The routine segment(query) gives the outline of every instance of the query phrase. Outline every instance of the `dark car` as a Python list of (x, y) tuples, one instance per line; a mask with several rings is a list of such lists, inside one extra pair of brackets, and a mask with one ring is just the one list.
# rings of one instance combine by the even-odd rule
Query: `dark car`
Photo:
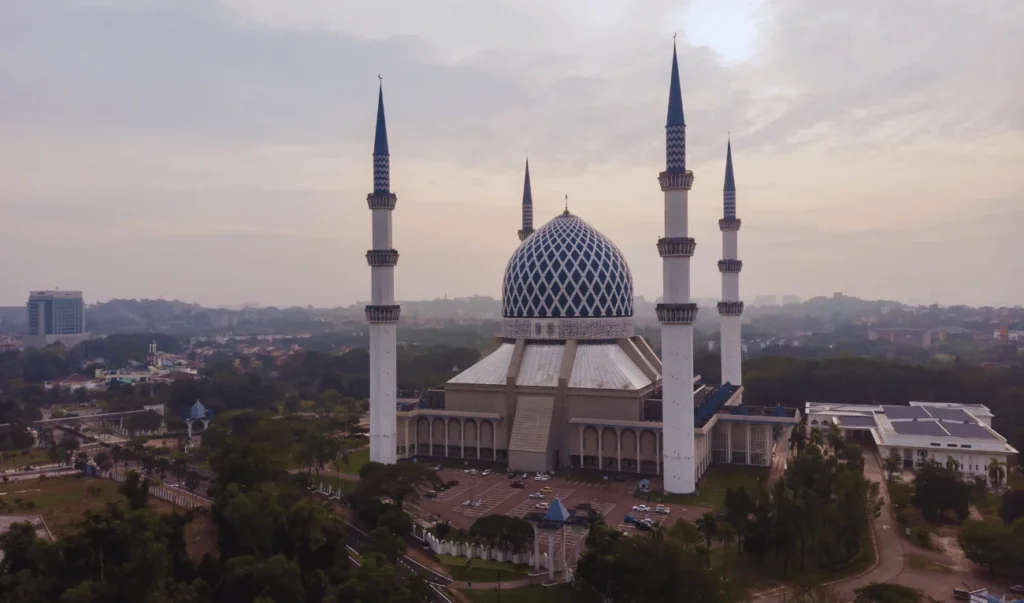
[(436, 490), (432, 490), (424, 493), (423, 496), (426, 498), (435, 498), (438, 496), (438, 492)]
[(613, 480), (617, 482), (621, 482), (623, 483), (627, 481), (626, 475), (618, 474), (614, 476), (613, 475)]
[(517, 480), (511, 483), (511, 487), (521, 489), (525, 488), (525, 484), (521, 481)]

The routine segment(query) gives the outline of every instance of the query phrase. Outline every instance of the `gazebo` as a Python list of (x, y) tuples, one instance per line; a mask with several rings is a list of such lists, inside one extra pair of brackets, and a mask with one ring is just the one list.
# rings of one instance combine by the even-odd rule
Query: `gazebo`
[[(548, 565), (549, 581), (554, 583), (555, 564), (554, 541), (554, 536), (557, 531), (564, 528), (571, 515), (563, 503), (556, 496), (542, 519), (537, 523), (537, 527), (545, 531), (548, 537)], [(539, 534), (535, 539), (535, 559), (539, 559), (539, 546), (540, 538)], [(563, 536), (563, 547), (565, 541)]]
[(197, 399), (184, 419), (187, 426), (188, 436), (191, 440), (192, 436), (193, 427), (195, 423), (201, 423), (205, 432), (214, 414), (209, 410)]

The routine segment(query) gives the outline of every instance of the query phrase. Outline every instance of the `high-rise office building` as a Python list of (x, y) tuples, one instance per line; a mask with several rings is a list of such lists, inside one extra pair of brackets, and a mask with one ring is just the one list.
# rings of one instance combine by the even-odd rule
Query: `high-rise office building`
[(84, 303), (82, 291), (31, 291), (27, 304), (28, 333), (25, 339), (25, 347), (41, 347), (56, 342), (60, 342), (69, 347), (73, 346), (88, 338), (88, 334), (85, 329)]

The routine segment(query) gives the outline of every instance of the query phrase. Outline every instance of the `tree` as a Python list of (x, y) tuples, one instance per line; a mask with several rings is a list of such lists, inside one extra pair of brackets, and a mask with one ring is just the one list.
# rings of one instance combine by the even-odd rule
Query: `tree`
[(802, 453), (806, 445), (807, 441), (806, 423), (802, 421), (792, 428), (789, 440), (790, 446), (790, 452), (796, 451), (797, 454)]
[(1010, 526), (998, 522), (969, 520), (963, 523), (959, 538), (959, 542), (967, 558), (974, 562), (984, 566), (990, 571), (997, 573), (1016, 574), (1024, 564), (1024, 519), (1018, 519)]
[(955, 473), (960, 473), (960, 462), (956, 459), (951, 456), (947, 456), (946, 464), (945, 465), (948, 470)]
[(1019, 489), (1009, 490), (1003, 493), (999, 512), (1001, 517), (1005, 523), (1009, 524), (1013, 523), (1020, 518), (1024, 518), (1024, 490)]
[(386, 528), (393, 534), (400, 537), (404, 537), (412, 532), (413, 524), (413, 518), (407, 513), (398, 509), (393, 509), (382, 514), (377, 521), (377, 526)]
[(476, 520), (469, 530), (470, 535), (481, 539), (491, 547), (501, 547), (509, 549), (513, 552), (518, 553), (529, 547), (534, 542), (534, 529), (530, 523), (522, 519), (501, 515), (494, 514), (482, 517)]
[(987, 468), (989, 477), (994, 489), (998, 490), (1001, 486), (1006, 476), (1006, 472), (1005, 470), (1006, 464), (995, 458), (991, 458)]
[(442, 482), (434, 471), (428, 467), (414, 463), (403, 463), (392, 465), (385, 465), (378, 463), (368, 463), (359, 470), (361, 478), (357, 491), (369, 497), (387, 497), (394, 501), (395, 505), (400, 509), (407, 500), (414, 500), (418, 498), (418, 492), (419, 488), (435, 487)]
[(710, 569), (710, 555), (711, 543), (717, 532), (718, 524), (712, 512), (705, 512), (696, 522), (696, 526), (700, 531), (704, 539), (707, 553), (706, 558), (707, 568)]
[(112, 466), (112, 459), (111, 455), (104, 451), (100, 451), (92, 458), (98, 468), (103, 471), (109, 471)]
[(963, 480), (961, 474), (945, 467), (932, 459), (928, 459), (919, 464), (914, 482), (914, 492), (912, 503), (919, 508), (924, 516), (933, 521), (941, 521), (948, 510), (952, 511), (961, 522), (968, 517), (972, 491), (971, 484)]
[[(720, 523), (717, 528), (717, 536), (719, 540), (723, 545), (723, 549), (727, 551), (732, 542), (736, 540), (737, 535), (734, 527), (731, 524), (727, 523)], [(737, 548), (737, 553), (739, 552)]]
[(126, 473), (124, 482), (122, 482), (118, 489), (119, 494), (126, 498), (130, 508), (134, 510), (144, 508), (148, 506), (148, 497), (150, 482), (148, 478), (142, 478), (137, 471), (131, 470)]
[(886, 474), (886, 480), (889, 484), (893, 482), (895, 474), (902, 471), (903, 462), (900, 454), (893, 449), (883, 461), (883, 468)]
[(404, 554), (406, 548), (404, 539), (395, 535), (385, 527), (378, 527), (370, 532), (370, 539), (365, 548), (365, 552), (380, 554), (392, 563), (396, 563), (400, 556)]
[(201, 479), (198, 473), (194, 471), (190, 471), (185, 475), (184, 485), (186, 490), (191, 494), (193, 503), (195, 500), (195, 493), (201, 483)]

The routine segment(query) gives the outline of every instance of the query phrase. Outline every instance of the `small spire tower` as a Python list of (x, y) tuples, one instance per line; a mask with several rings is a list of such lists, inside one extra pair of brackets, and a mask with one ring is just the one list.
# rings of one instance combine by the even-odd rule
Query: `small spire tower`
[(680, 87), (678, 61), (674, 43), (666, 128), (666, 168), (658, 177), (664, 196), (665, 237), (658, 239), (657, 247), (663, 262), (663, 300), (656, 308), (658, 320), (661, 324), (663, 377), (663, 440), (662, 445), (664, 488), (667, 493), (686, 494), (695, 493), (693, 327), (698, 307), (690, 300), (690, 261), (695, 248), (695, 240), (688, 235), (688, 194), (693, 182), (693, 173), (686, 168), (686, 128)]
[(522, 228), (518, 232), (519, 240), (522, 242), (534, 232), (533, 223), (533, 207), (528, 158), (526, 162), (522, 205)]
[(723, 248), (722, 259), (718, 263), (722, 279), (722, 297), (719, 303), (721, 346), (720, 350), (722, 382), (738, 386), (742, 384), (742, 364), (741, 319), (744, 305), (739, 296), (739, 274), (742, 268), (742, 262), (738, 258), (738, 232), (742, 223), (736, 216), (736, 192), (730, 139), (727, 145), (727, 153), (723, 193), (723, 218), (718, 222), (722, 233)]
[(379, 91), (373, 157), (373, 191), (366, 197), (372, 217), (372, 249), (365, 254), (371, 270), (371, 302), (365, 309), (370, 331), (370, 461), (388, 464), (397, 463), (396, 386), (397, 373), (396, 360), (396, 329), (401, 307), (395, 303), (394, 288), (394, 270), (399, 254), (392, 246), (392, 215), (398, 197), (390, 191), (390, 159), (381, 84)]

